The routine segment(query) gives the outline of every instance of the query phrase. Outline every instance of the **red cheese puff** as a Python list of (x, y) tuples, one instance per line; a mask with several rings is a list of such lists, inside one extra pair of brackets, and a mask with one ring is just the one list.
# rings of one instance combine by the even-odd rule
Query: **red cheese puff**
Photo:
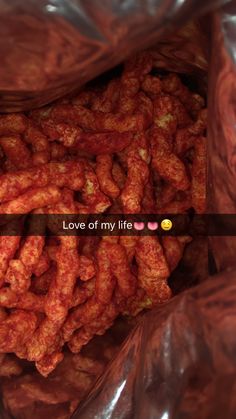
[(174, 145), (174, 149), (175, 153), (179, 155), (183, 155), (186, 151), (194, 146), (196, 138), (195, 136), (198, 136), (203, 134), (207, 127), (207, 109), (203, 109), (198, 113), (198, 117), (197, 121), (190, 125), (185, 128), (179, 129), (178, 129), (176, 133)]
[(205, 212), (206, 208), (206, 141), (205, 137), (198, 137), (195, 142), (195, 147), (194, 145), (195, 152), (192, 167), (192, 182), (191, 189), (192, 205), (196, 212), (201, 214)]
[(27, 127), (27, 121), (26, 117), (22, 114), (18, 113), (10, 113), (12, 114), (8, 114), (2, 115), (0, 117), (0, 135), (17, 134), (23, 134)]
[(103, 237), (99, 244), (98, 249), (96, 253), (97, 271), (95, 287), (95, 295), (97, 300), (102, 304), (108, 304), (111, 300), (112, 296), (116, 283), (116, 282), (111, 269), (110, 252), (112, 252), (111, 248), (113, 248), (109, 242), (106, 242)]
[(56, 142), (52, 142), (50, 145), (50, 150), (51, 160), (54, 161), (64, 159), (62, 158), (66, 155), (67, 151), (65, 147), (63, 145)]
[(145, 186), (144, 191), (142, 202), (142, 213), (147, 214), (152, 214), (156, 212), (156, 205), (154, 193), (153, 177), (151, 172), (149, 175), (149, 178)]
[(35, 187), (43, 187), (52, 182), (53, 178), (53, 184), (60, 187), (67, 187), (73, 190), (80, 190), (84, 182), (84, 179), (82, 166), (79, 162), (73, 161), (68, 161), (66, 162), (53, 162), (37, 167), (19, 171), (15, 173), (8, 173), (0, 176), (0, 202), (8, 201), (20, 195), (30, 188)]
[(81, 126), (82, 128), (94, 131), (116, 131), (120, 133), (128, 132), (132, 132), (143, 131), (148, 127), (147, 120), (144, 115), (138, 112), (132, 115), (128, 115), (121, 113), (105, 113), (98, 111), (92, 111), (81, 106), (61, 105), (56, 105), (53, 109), (51, 116), (54, 120), (59, 122), (72, 123)]
[(203, 109), (199, 111), (198, 114), (196, 122), (189, 127), (189, 133), (193, 135), (199, 135), (203, 134), (207, 127), (207, 109)]
[(59, 352), (56, 351), (51, 354), (45, 356), (40, 360), (35, 363), (35, 365), (38, 371), (42, 376), (47, 377), (56, 367), (62, 360), (63, 360), (64, 356), (61, 352)]
[(124, 235), (126, 236), (120, 236), (119, 242), (125, 249), (127, 256), (129, 262), (131, 263), (135, 254), (135, 248), (138, 240), (138, 236), (128, 236)]
[(124, 213), (137, 213), (141, 212), (141, 205), (145, 186), (148, 180), (149, 176), (149, 171), (148, 167), (149, 159), (149, 153), (146, 138), (144, 134), (137, 134), (134, 138), (133, 142), (128, 149), (127, 154), (127, 161), (128, 171), (126, 183), (121, 193), (121, 201), (123, 205), (123, 209)]
[(47, 121), (43, 121), (41, 125), (44, 132), (48, 135), (51, 140), (57, 140), (61, 142), (65, 147), (71, 147), (76, 144), (77, 139), (80, 134), (82, 130), (78, 127), (72, 126), (68, 124), (62, 122), (60, 123), (56, 123), (52, 120), (45, 120)]
[(91, 109), (94, 110), (104, 112), (111, 112), (113, 111), (119, 96), (120, 80), (118, 79), (112, 79), (108, 84), (105, 89), (101, 94), (98, 94), (92, 98), (91, 105)]
[(95, 286), (95, 278), (93, 278), (83, 283), (85, 284), (80, 284), (75, 287), (71, 303), (71, 307), (75, 307), (80, 305), (84, 303), (94, 294)]
[(143, 80), (141, 87), (143, 91), (147, 93), (153, 95), (151, 96), (157, 95), (161, 93), (161, 81), (158, 77), (149, 75), (146, 75)]
[(127, 114), (133, 114), (137, 108), (137, 95), (135, 96), (126, 96), (124, 91), (124, 94), (121, 95), (119, 99), (118, 105), (116, 111), (120, 113)]
[(107, 195), (108, 196), (114, 199), (118, 197), (120, 193), (119, 187), (116, 184), (112, 176), (112, 164), (113, 166), (112, 156), (108, 155), (109, 154), (103, 154), (105, 155), (101, 155), (97, 156), (96, 161), (96, 173), (100, 187), (101, 191)]
[(60, 329), (66, 318), (70, 306), (74, 288), (76, 282), (79, 263), (77, 248), (77, 238), (72, 236), (68, 237), (61, 236), (60, 239), (61, 243), (57, 255), (57, 272), (50, 285), (49, 290), (45, 298), (45, 313), (47, 317), (43, 320), (31, 340), (27, 342), (27, 357), (31, 360), (39, 361), (48, 353), (50, 354), (49, 348), (57, 346), (59, 337), (58, 334)]
[(48, 255), (45, 250), (41, 253), (41, 254), (37, 262), (33, 268), (33, 274), (38, 277), (45, 273), (49, 268), (50, 266), (50, 260)]
[[(79, 257), (77, 247), (77, 238), (73, 236), (65, 237), (60, 237), (61, 244), (60, 245), (57, 252), (57, 273), (53, 281), (50, 286), (47, 296), (46, 295), (45, 311), (48, 317), (53, 320), (64, 320), (67, 314), (70, 304), (74, 288), (78, 273), (79, 265)], [(65, 279), (65, 274), (66, 276), (66, 282)]]
[(10, 309), (10, 308), (14, 308), (21, 309), (29, 311), (44, 312), (44, 297), (42, 296), (36, 295), (33, 293), (28, 291), (23, 294), (18, 294), (8, 287), (4, 287), (0, 289), (0, 306)]
[(85, 205), (89, 206), (91, 209), (91, 213), (101, 213), (105, 211), (111, 204), (110, 200), (108, 198), (105, 194), (101, 192), (100, 187), (97, 176), (91, 166), (87, 164), (84, 170), (85, 179), (85, 183), (82, 189), (82, 199)]
[(79, 259), (80, 259), (79, 267), (78, 272), (78, 277), (79, 277), (81, 281), (87, 281), (91, 279), (95, 274), (95, 270), (94, 261), (90, 258), (86, 256), (82, 255), (81, 255)]
[(161, 83), (163, 91), (175, 96), (178, 97), (181, 102), (185, 105), (187, 110), (191, 112), (193, 115), (202, 108), (204, 107), (204, 99), (199, 95), (191, 92), (187, 87), (183, 85), (180, 79), (177, 74), (173, 73), (168, 75), (163, 78)]
[(47, 317), (45, 317), (41, 322), (38, 327), (26, 342), (26, 346), (22, 352), (17, 351), (17, 355), (23, 358), (25, 358), (31, 361), (38, 361), (43, 358), (45, 354), (50, 351), (51, 347), (55, 347), (59, 343), (61, 338), (59, 332), (61, 325), (61, 321), (52, 320)]
[(22, 246), (19, 252), (18, 259), (13, 259), (9, 262), (9, 266), (5, 278), (6, 282), (10, 283), (11, 289), (15, 292), (20, 294), (24, 292), (29, 289), (31, 281), (31, 276), (33, 272), (34, 268), (38, 261), (42, 253), (45, 240), (44, 237), (36, 236), (28, 236), (25, 242)]
[(91, 340), (94, 335), (103, 335), (107, 329), (111, 327), (114, 321), (118, 314), (117, 306), (112, 302), (106, 307), (106, 310), (95, 320), (94, 320), (89, 324), (83, 327), (74, 333), (68, 344), (70, 350), (74, 353), (80, 352), (81, 348), (85, 345)]
[(154, 100), (153, 105), (153, 121), (156, 126), (161, 129), (166, 133), (171, 135), (175, 133), (177, 126), (177, 119), (173, 112), (173, 107), (171, 99), (169, 96), (159, 96)]
[(61, 194), (60, 190), (56, 187), (52, 186), (50, 186), (43, 188), (34, 188), (23, 194), (13, 200), (6, 203), (0, 205), (0, 214), (25, 214), (32, 211), (33, 209), (51, 205), (61, 200)]
[(171, 291), (168, 286), (166, 281), (169, 275), (169, 269), (163, 251), (162, 247), (159, 242), (157, 237), (153, 236), (144, 236), (140, 237), (138, 243), (136, 247), (135, 258), (137, 262), (138, 266), (138, 282), (140, 287), (144, 289), (149, 297), (150, 297), (154, 304), (162, 302), (169, 299), (171, 296)]
[(33, 152), (49, 151), (49, 146), (48, 139), (38, 127), (30, 120), (28, 120), (28, 124), (27, 128), (24, 133), (24, 138), (25, 142), (31, 145), (32, 147)]
[(20, 136), (18, 135), (5, 136), (6, 136), (0, 137), (0, 144), (5, 154), (11, 163), (18, 169), (23, 169), (29, 167), (31, 163), (31, 154), (25, 143), (22, 141)]
[(146, 121), (145, 124), (146, 128), (148, 127), (152, 124), (153, 120), (153, 112), (154, 110), (153, 103), (149, 97), (144, 93), (143, 92), (139, 92), (137, 96), (137, 112), (139, 112), (144, 116)]
[(0, 324), (0, 352), (16, 352), (17, 349), (25, 344), (26, 341), (31, 337), (34, 332), (36, 328), (38, 323), (38, 319), (36, 315), (32, 312), (27, 312), (23, 310), (15, 310), (4, 320)]
[(96, 236), (88, 236), (84, 237), (81, 237), (80, 241), (81, 249), (81, 253), (86, 256), (90, 257), (94, 255), (94, 254), (97, 249), (100, 238)]
[(189, 134), (189, 130), (187, 126), (186, 128), (178, 129), (176, 132), (176, 134), (174, 144), (174, 152), (179, 156), (181, 156), (185, 154), (187, 150), (188, 150), (194, 146), (194, 144), (196, 137), (193, 137), (195, 136)]
[(155, 128), (151, 132), (152, 163), (153, 167), (158, 173), (162, 178), (166, 180), (178, 190), (187, 190), (190, 186), (190, 184), (184, 164), (176, 155), (172, 153), (170, 144), (167, 137), (165, 135), (161, 130)]
[(21, 238), (20, 236), (0, 236), (0, 289), (4, 282), (4, 279), (7, 269), (10, 261), (14, 256), (17, 249), (18, 249)]
[(68, 316), (63, 326), (63, 337), (65, 341), (69, 341), (74, 331), (84, 325), (89, 323), (100, 316), (103, 311), (104, 311), (105, 305), (100, 303), (96, 298), (94, 294), (92, 297), (88, 299), (85, 303), (80, 305), (71, 312)]
[(135, 293), (136, 287), (136, 278), (131, 272), (128, 259), (125, 248), (121, 244), (115, 243), (117, 244), (110, 244), (110, 250), (109, 255), (111, 267), (111, 270), (115, 278), (116, 278), (118, 287), (121, 293), (125, 297), (129, 297)]
[(115, 182), (121, 190), (124, 186), (126, 181), (126, 175), (124, 171), (119, 163), (115, 161), (113, 161), (112, 168), (112, 176)]
[(112, 131), (108, 133), (100, 132), (102, 133), (81, 132), (77, 138), (74, 148), (74, 150), (83, 151), (87, 151), (91, 153), (96, 155), (103, 154), (109, 154), (121, 151), (128, 146), (131, 142), (133, 138), (133, 134), (129, 132), (125, 132), (121, 133)]
[(121, 87), (122, 93), (126, 96), (134, 96), (138, 91), (140, 87), (140, 83), (141, 83), (145, 75), (151, 71), (152, 67), (152, 55), (147, 52), (140, 52), (131, 57), (130, 59), (125, 62), (123, 71), (121, 79)]

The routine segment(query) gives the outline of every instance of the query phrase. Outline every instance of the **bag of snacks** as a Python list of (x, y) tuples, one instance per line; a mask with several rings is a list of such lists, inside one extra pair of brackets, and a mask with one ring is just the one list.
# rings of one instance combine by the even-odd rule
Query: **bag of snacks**
[[(0, 415), (20, 419), (55, 417), (59, 419), (82, 418), (208, 418), (235, 417), (236, 407), (231, 395), (235, 385), (235, 341), (233, 331), (236, 304), (234, 296), (235, 284), (233, 271), (208, 277), (210, 273), (234, 268), (234, 237), (224, 237), (224, 228), (214, 230), (222, 237), (210, 237), (210, 261), (208, 265), (207, 214), (234, 214), (234, 173), (233, 169), (234, 121), (233, 105), (234, 81), (233, 43), (234, 11), (233, 2), (197, 20), (185, 22), (194, 13), (198, 2), (189, 0), (181, 3), (124, 1), (52, 2), (28, 2), (22, 6), (17, 0), (9, 4), (1, 0), (1, 33), (0, 50), (5, 52), (0, 73), (1, 106), (0, 129), (0, 365), (2, 404)], [(202, 3), (201, 13), (210, 11), (215, 2)], [(190, 229), (189, 220), (197, 220), (197, 229)], [(13, 39), (17, 42), (10, 48)]]

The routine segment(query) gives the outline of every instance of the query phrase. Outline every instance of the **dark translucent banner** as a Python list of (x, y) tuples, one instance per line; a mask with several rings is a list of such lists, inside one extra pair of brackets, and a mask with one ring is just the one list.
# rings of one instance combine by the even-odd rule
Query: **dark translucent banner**
[(120, 235), (178, 235), (205, 236), (236, 236), (236, 214), (232, 214), (178, 215), (169, 214), (161, 215), (131, 214), (133, 215), (113, 214), (90, 214), (86, 215), (70, 214), (50, 214), (31, 214), (27, 215), (0, 215), (0, 235), (3, 236), (21, 235), (19, 236), (38, 235), (48, 236), (63, 235), (93, 236)]

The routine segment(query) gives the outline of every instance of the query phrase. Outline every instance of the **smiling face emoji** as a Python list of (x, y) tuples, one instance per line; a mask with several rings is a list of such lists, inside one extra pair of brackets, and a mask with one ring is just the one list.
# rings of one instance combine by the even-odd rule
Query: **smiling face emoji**
[(172, 227), (172, 223), (171, 220), (167, 219), (163, 219), (165, 220), (162, 220), (161, 224), (161, 228), (165, 231), (169, 231)]

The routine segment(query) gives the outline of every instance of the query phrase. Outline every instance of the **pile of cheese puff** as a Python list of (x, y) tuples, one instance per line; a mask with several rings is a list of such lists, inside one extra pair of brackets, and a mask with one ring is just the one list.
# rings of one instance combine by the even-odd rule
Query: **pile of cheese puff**
[[(30, 213), (63, 214), (168, 214), (184, 213), (191, 209), (198, 213), (203, 213), (205, 209), (206, 165), (206, 112), (204, 98), (188, 89), (176, 73), (161, 74), (155, 73), (155, 56), (149, 51), (136, 54), (125, 63), (121, 75), (101, 84), (86, 87), (75, 96), (71, 96), (39, 109), (26, 113), (5, 114), (0, 116), (0, 214), (26, 214)], [(63, 349), (67, 345), (72, 353), (79, 353), (82, 347), (88, 343), (94, 335), (103, 335), (119, 315), (135, 316), (144, 309), (151, 308), (171, 298), (171, 291), (166, 281), (182, 257), (185, 246), (192, 238), (185, 236), (178, 237), (168, 236), (160, 238), (154, 235), (87, 237), (65, 236), (2, 236), (0, 238), (0, 369), (7, 370), (8, 353), (14, 353), (20, 358), (35, 362), (36, 367), (43, 376), (47, 376), (63, 360)], [(13, 368), (11, 358), (9, 368)]]

